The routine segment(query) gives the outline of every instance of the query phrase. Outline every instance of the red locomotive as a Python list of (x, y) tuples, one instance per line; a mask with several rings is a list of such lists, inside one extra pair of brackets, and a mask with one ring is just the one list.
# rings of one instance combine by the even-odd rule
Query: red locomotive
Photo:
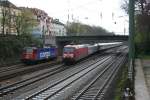
[(88, 50), (87, 46), (83, 45), (68, 45), (64, 47), (63, 52), (63, 61), (66, 62), (74, 62), (87, 56), (88, 54)]

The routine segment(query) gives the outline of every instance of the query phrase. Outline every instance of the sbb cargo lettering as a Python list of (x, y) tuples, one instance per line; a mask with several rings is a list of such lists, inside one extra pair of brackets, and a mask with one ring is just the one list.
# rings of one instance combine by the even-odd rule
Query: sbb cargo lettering
[(47, 57), (51, 56), (50, 55), (50, 52), (43, 52), (41, 53), (40, 54), (40, 58)]

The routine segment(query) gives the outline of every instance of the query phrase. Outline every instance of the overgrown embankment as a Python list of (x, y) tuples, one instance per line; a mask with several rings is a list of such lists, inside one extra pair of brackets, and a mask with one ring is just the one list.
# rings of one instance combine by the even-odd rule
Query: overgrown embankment
[(123, 69), (121, 74), (117, 82), (116, 89), (114, 95), (115, 95), (113, 100), (123, 100), (123, 93), (125, 88), (127, 84), (127, 80), (128, 76), (127, 78), (128, 74), (128, 70), (126, 65)]
[(150, 55), (150, 15), (144, 14), (138, 14), (140, 15), (136, 15), (136, 19), (134, 20), (136, 20), (135, 35), (134, 39), (135, 43), (135, 50), (136, 56), (143, 55)]
[(20, 56), (20, 55), (22, 51), (25, 46), (28, 46), (32, 44), (40, 45), (40, 41), (34, 38), (30, 35), (17, 35), (19, 36), (13, 35), (0, 35), (0, 65), (3, 66), (1, 65), (6, 65), (19, 62)]

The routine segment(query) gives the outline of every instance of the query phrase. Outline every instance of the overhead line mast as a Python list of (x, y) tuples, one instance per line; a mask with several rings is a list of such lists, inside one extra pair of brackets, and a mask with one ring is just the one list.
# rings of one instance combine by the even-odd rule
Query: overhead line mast
[(133, 80), (133, 68), (134, 54), (135, 51), (134, 46), (134, 40), (135, 26), (134, 16), (135, 10), (135, 0), (129, 0), (129, 66), (128, 71), (129, 69), (129, 74), (128, 75), (129, 79)]

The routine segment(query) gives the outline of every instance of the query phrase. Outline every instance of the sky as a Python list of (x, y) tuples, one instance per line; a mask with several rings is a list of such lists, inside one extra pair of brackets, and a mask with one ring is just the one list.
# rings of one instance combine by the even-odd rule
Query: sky
[(117, 34), (123, 35), (124, 33), (124, 29), (126, 30), (126, 34), (128, 34), (128, 17), (125, 13), (120, 7), (122, 3), (123, 0), (8, 0), (17, 6), (22, 6), (27, 7), (38, 8), (43, 10), (51, 17), (58, 18), (61, 22), (66, 23), (68, 20), (68, 13), (69, 15), (69, 21), (71, 22), (73, 21), (91, 25), (100, 26), (104, 28), (110, 32), (114, 32)]

